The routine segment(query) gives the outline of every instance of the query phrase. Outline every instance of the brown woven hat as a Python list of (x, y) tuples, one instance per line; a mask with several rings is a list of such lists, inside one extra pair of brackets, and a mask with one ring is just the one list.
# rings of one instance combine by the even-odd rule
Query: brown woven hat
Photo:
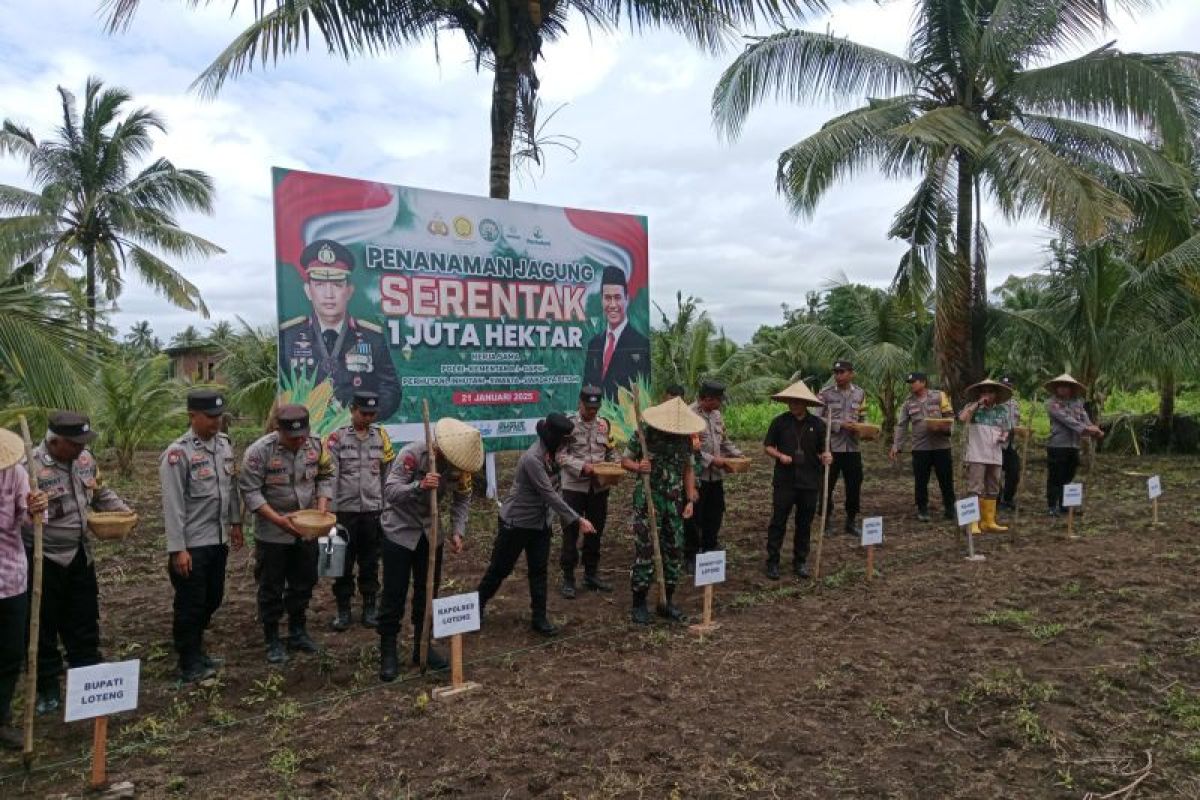
[(20, 462), (24, 455), (24, 448), (23, 441), (20, 436), (6, 429), (0, 429), (0, 469), (6, 469)]
[(1080, 396), (1086, 391), (1086, 387), (1075, 379), (1067, 372), (1047, 382), (1044, 387), (1052, 393), (1057, 385), (1067, 385), (1072, 387), (1075, 396)]
[(648, 408), (641, 415), (648, 426), (665, 433), (677, 435), (692, 435), (705, 430), (706, 426), (704, 420), (691, 410), (681, 398), (673, 398), (658, 405)]
[(477, 473), (482, 469), (484, 462), (484, 449), (482, 437), (478, 429), (457, 419), (447, 417), (437, 420), (434, 432), (437, 450), (455, 467), (468, 473)]
[(824, 404), (817, 396), (813, 394), (806, 384), (802, 381), (798, 381), (772, 396), (772, 400), (783, 402), (794, 400), (802, 401), (808, 405), (823, 406)]
[(978, 399), (982, 391), (986, 389), (992, 390), (996, 393), (998, 401), (1001, 403), (1007, 402), (1011, 398), (1013, 393), (1011, 388), (992, 380), (988, 379), (979, 382), (967, 388), (966, 393), (967, 400), (972, 402)]

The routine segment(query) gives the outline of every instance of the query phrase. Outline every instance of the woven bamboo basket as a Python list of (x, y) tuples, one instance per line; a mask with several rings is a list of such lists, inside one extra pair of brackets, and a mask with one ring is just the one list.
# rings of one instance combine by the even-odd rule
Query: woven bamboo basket
[(932, 432), (943, 433), (949, 433), (952, 429), (954, 418), (926, 418), (925, 423), (928, 430)]
[(135, 512), (113, 511), (111, 512), (93, 512), (88, 514), (87, 521), (88, 527), (97, 539), (106, 540), (123, 540), (138, 523), (138, 516)]
[(610, 487), (619, 483), (627, 473), (620, 464), (604, 462), (606, 463), (597, 463), (592, 465), (593, 474), (600, 486)]
[(744, 473), (749, 471), (752, 465), (752, 460), (747, 457), (733, 457), (724, 459), (732, 473)]
[(290, 513), (286, 516), (291, 520), (304, 539), (309, 540), (328, 534), (329, 530), (336, 524), (336, 516), (332, 513), (312, 509), (308, 509)]
[(1019, 440), (1024, 440), (1029, 438), (1032, 432), (1030, 427), (1024, 426), (1019, 426), (1013, 429), (1014, 436)]
[(880, 426), (868, 423), (855, 423), (852, 429), (857, 433), (858, 437), (861, 441), (872, 441), (878, 439), (881, 434), (882, 430)]

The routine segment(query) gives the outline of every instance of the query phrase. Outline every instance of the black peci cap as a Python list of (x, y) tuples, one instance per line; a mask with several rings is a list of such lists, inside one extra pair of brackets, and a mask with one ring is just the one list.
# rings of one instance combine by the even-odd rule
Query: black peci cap
[(701, 382), (699, 389), (698, 396), (702, 398), (719, 398), (723, 397), (726, 390), (726, 386), (718, 381), (712, 380), (706, 380)]
[(839, 360), (835, 361), (832, 368), (834, 372), (843, 371), (854, 371), (854, 366), (849, 360)]
[(552, 412), (543, 420), (538, 423), (538, 428), (545, 431), (548, 435), (561, 437), (571, 433), (574, 427), (574, 425), (567, 416), (559, 412)]
[(621, 269), (615, 266), (606, 266), (603, 271), (601, 282), (602, 285), (618, 285), (623, 288), (627, 288), (627, 278), (625, 272)]
[(54, 435), (77, 444), (86, 444), (95, 439), (97, 434), (91, 429), (89, 416), (71, 411), (56, 411), (50, 414), (48, 429)]
[(330, 281), (346, 279), (354, 267), (354, 259), (347, 247), (328, 239), (321, 239), (313, 242), (304, 248), (300, 257), (301, 264), (309, 281)]
[(276, 418), (279, 430), (288, 435), (295, 436), (304, 435), (309, 432), (309, 414), (306, 406), (295, 404), (289, 404), (279, 408)]
[(908, 373), (905, 379), (905, 382), (910, 384), (917, 380), (928, 384), (928, 378), (927, 373), (917, 371)]
[(209, 389), (195, 389), (187, 392), (186, 407), (188, 411), (200, 412), (210, 417), (219, 417), (227, 410), (224, 398), (219, 392)]
[(602, 404), (603, 398), (602, 392), (598, 387), (588, 385), (581, 388), (579, 398), (585, 407), (592, 408), (600, 408)]
[(373, 412), (378, 412), (379, 404), (379, 397), (377, 393), (368, 391), (357, 390), (353, 393), (352, 402), (352, 407), (357, 407), (360, 411)]

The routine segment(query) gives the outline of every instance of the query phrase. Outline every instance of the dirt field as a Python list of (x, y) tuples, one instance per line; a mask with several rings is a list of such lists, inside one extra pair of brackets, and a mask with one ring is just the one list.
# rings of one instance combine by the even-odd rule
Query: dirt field
[[(886, 516), (886, 546), (876, 560), (883, 574), (867, 585), (862, 551), (844, 535), (826, 539), (821, 582), (768, 581), (761, 572), (769, 500), (769, 465), (731, 480), (724, 538), (730, 556), (730, 580), (717, 591), (719, 631), (703, 640), (665, 623), (639, 630), (628, 624), (628, 481), (614, 498), (603, 566), (619, 591), (566, 601), (557, 595), (557, 541), (552, 554), (551, 614), (565, 633), (548, 644), (530, 632), (523, 568), (489, 608), (487, 629), (467, 638), (467, 677), (483, 684), (483, 690), (450, 705), (427, 697), (447, 676), (407, 674), (391, 686), (378, 683), (375, 634), (360, 627), (341, 635), (327, 631), (333, 600), (324, 581), (313, 603), (312, 628), (327, 650), (278, 670), (266, 666), (256, 619), (248, 554), (232, 556), (228, 598), (211, 635), (211, 649), (228, 660), (222, 677), (209, 686), (178, 691), (169, 637), (170, 599), (151, 453), (142, 459), (136, 484), (119, 486), (145, 516), (137, 540), (101, 550), (103, 633), (107, 657), (143, 659), (142, 708), (112, 721), (111, 772), (147, 797), (506, 797), (1051, 798), (1200, 797), (1200, 510), (1200, 471), (1191, 460), (1101, 458), (1087, 481), (1089, 502), (1074, 539), (1039, 515), (1044, 464), (1035, 457), (1023, 495), (1030, 510), (1012, 532), (979, 539), (986, 562), (967, 563), (962, 536), (948, 523), (922, 524), (912, 516), (910, 474), (870, 451), (864, 512)], [(42, 720), (39, 771), (26, 779), (15, 756), (0, 760), (0, 796), (54, 796), (81, 791), (91, 726)], [(495, 511), (481, 500), (474, 511), (468, 553), (450, 560), (444, 594), (473, 589), (489, 553)], [(1145, 475), (1164, 476), (1163, 527), (1149, 529)], [(681, 604), (698, 614), (700, 593), (688, 587)]]

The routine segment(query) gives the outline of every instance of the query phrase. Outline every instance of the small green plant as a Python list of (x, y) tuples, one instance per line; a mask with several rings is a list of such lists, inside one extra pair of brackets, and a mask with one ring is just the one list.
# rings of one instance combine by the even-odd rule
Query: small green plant
[(823, 578), (822, 582), (825, 587), (834, 589), (840, 588), (848, 583), (852, 578), (856, 571), (849, 568), (843, 568)]
[(1064, 593), (1073, 597), (1080, 595), (1082, 592), (1082, 585), (1080, 581), (1076, 580), (1068, 583), (1064, 586)]
[(1039, 641), (1047, 641), (1061, 634), (1066, 628), (1065, 624), (1059, 623), (1044, 624), (1032, 626), (1029, 630), (1032, 636)]
[(1043, 745), (1050, 741), (1050, 735), (1043, 726), (1036, 712), (1029, 705), (1022, 705), (1011, 716), (1012, 721), (1019, 735), (1030, 745)]
[(243, 701), (247, 705), (263, 704), (279, 698), (282, 694), (284, 679), (282, 673), (273, 672), (263, 679), (254, 681), (252, 688)]
[(176, 794), (183, 793), (186, 787), (186, 779), (181, 776), (172, 776), (167, 782), (165, 786), (167, 792), (169, 793)]
[(1200, 730), (1200, 695), (1191, 693), (1185, 687), (1176, 685), (1170, 692), (1165, 702), (1165, 709), (1168, 715), (1182, 723), (1185, 728), (1192, 730)]
[(1031, 624), (1034, 616), (1029, 611), (1017, 609), (1006, 609), (997, 611), (991, 611), (975, 620), (980, 624), (1001, 627), (1012, 627), (1023, 628)]
[(1064, 770), (1057, 770), (1056, 773), (1055, 785), (1063, 788), (1067, 790), (1071, 790), (1075, 789), (1075, 781), (1072, 775), (1069, 767)]
[(272, 719), (277, 721), (284, 722), (294, 720), (302, 716), (302, 712), (298, 703), (293, 700), (286, 700), (275, 705), (267, 712), (267, 716)]
[(290, 783), (298, 771), (302, 759), (300, 755), (288, 747), (282, 747), (273, 752), (268, 762), (269, 769), (285, 781)]
[(830, 688), (833, 682), (831, 677), (823, 674), (817, 677), (814, 682), (814, 687), (818, 690), (823, 692)]

